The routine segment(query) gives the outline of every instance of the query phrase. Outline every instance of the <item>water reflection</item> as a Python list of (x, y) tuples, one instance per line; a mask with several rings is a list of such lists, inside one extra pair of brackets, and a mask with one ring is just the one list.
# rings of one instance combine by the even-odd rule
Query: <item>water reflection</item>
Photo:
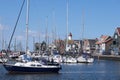
[(79, 63), (77, 64), (62, 64), (62, 70), (58, 73), (50, 74), (52, 73), (44, 74), (46, 73), (36, 74), (11, 74), (6, 72), (2, 65), (0, 65), (0, 76), (1, 80), (120, 80), (120, 62), (118, 61), (108, 61), (102, 60), (98, 62), (97, 59), (94, 63), (88, 64)]

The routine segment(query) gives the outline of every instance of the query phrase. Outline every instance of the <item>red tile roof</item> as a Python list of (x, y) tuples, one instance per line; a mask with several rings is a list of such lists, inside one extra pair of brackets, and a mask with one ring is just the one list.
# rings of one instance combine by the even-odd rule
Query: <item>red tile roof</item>
[(97, 41), (96, 44), (100, 44), (105, 43), (111, 40), (112, 38), (111, 37), (106, 35), (103, 35), (99, 38), (101, 39)]
[(72, 36), (72, 33), (70, 31), (69, 36), (73, 37)]

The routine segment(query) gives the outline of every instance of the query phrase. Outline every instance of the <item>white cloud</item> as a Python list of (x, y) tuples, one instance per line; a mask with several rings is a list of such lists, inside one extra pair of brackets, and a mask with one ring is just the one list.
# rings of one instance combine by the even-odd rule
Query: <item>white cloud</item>
[(38, 33), (36, 31), (30, 30), (29, 29), (28, 34), (31, 36), (37, 37), (38, 35)]
[(4, 28), (4, 27), (1, 23), (0, 25), (0, 30), (3, 30)]
[[(39, 32), (34, 30), (30, 30), (28, 31), (29, 37), (34, 37), (38, 39), (39, 39), (40, 36), (40, 39), (45, 39), (46, 35), (45, 31), (43, 34), (43, 32)], [(52, 33), (49, 33), (49, 31), (47, 36), (52, 39), (53, 38)]]
[(24, 36), (20, 35), (15, 37), (17, 38), (15, 39), (22, 41), (20, 40), (24, 40)]
[(28, 32), (30, 36), (39, 37), (39, 36), (43, 38), (47, 35), (44, 33), (31, 30), (28, 31)]
[(9, 27), (0, 23), (0, 31), (3, 30), (9, 30)]

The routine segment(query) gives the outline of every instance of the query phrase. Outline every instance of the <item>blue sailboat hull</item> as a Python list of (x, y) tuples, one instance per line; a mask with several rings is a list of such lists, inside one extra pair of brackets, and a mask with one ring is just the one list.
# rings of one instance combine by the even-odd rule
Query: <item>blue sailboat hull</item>
[(51, 68), (47, 67), (29, 67), (17, 66), (6, 64), (3, 65), (6, 70), (11, 73), (58, 73), (61, 68), (60, 66), (56, 67), (49, 67)]

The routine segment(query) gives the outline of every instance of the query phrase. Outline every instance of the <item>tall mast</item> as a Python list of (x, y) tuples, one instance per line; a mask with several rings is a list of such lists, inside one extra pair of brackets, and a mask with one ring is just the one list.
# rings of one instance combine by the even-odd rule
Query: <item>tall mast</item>
[(13, 37), (18, 23), (22, 10), (25, 2), (25, 0), (23, 0), (23, 1), (19, 14), (16, 22), (11, 36), (10, 39), (7, 50), (10, 50), (10, 48), (12, 40)]
[(56, 44), (56, 37), (57, 37), (56, 33), (56, 29), (55, 18), (55, 11), (53, 9), (53, 31), (52, 29), (53, 33), (53, 41), (55, 41), (55, 46)]
[(15, 37), (14, 49), (15, 52), (17, 49), (16, 43), (16, 39)]
[(35, 51), (35, 37), (33, 35), (33, 51)]
[(82, 13), (82, 34), (81, 32), (82, 38), (82, 45), (81, 48), (82, 46), (82, 50), (83, 52), (84, 44), (83, 46), (84, 42), (84, 10)]
[(2, 44), (1, 48), (4, 49), (4, 38), (3, 34), (4, 36), (3, 32), (3, 28), (1, 31), (1, 42)]
[(29, 0), (27, 0), (27, 6), (26, 19), (26, 53), (28, 49), (28, 30), (29, 18)]
[(82, 41), (84, 38), (84, 12), (83, 10), (82, 17)]
[(67, 36), (66, 34), (67, 38), (66, 45), (68, 45), (68, 0), (67, 1), (67, 10), (66, 21), (67, 22), (66, 24)]
[(41, 38), (40, 31), (40, 26), (39, 28), (39, 34), (38, 32), (39, 36), (39, 55), (40, 53), (40, 36)]
[(48, 44), (48, 17), (47, 15), (46, 22), (46, 44)]
[(40, 32), (39, 34), (39, 55), (40, 53)]

